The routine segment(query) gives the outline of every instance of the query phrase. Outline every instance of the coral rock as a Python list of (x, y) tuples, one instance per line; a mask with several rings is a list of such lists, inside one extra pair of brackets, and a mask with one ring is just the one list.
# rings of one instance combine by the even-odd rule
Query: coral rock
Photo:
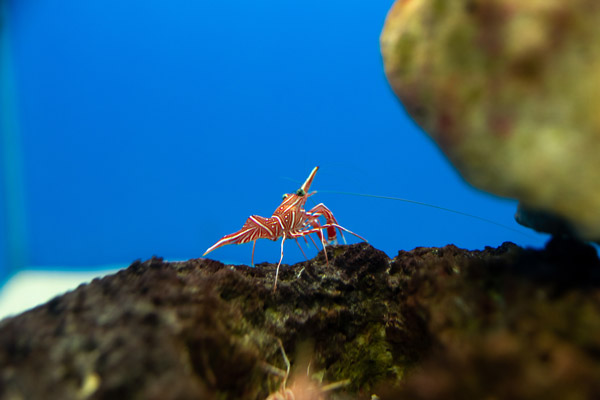
[[(283, 266), (277, 291), (272, 293), (276, 265), (233, 266), (206, 259), (170, 263), (155, 258), (82, 286), (20, 315), (0, 321), (0, 400), (138, 399), (184, 400), (201, 399), (227, 399), (262, 400), (283, 387), (281, 377), (273, 374), (274, 368), (285, 369), (279, 339), (290, 360), (292, 373), (286, 387), (294, 391), (297, 399), (311, 388), (346, 380), (350, 383), (323, 395), (330, 400), (379, 398), (383, 399), (531, 399), (600, 398), (600, 262), (593, 247), (576, 241), (552, 240), (544, 250), (526, 250), (510, 243), (480, 251), (468, 251), (452, 246), (401, 251), (392, 259), (366, 243), (328, 248), (328, 265), (322, 252), (314, 259), (291, 266)], [(302, 353), (302, 342), (313, 342), (314, 348)], [(306, 377), (306, 361), (310, 357), (310, 377)]]
[(517, 198), (526, 209), (555, 215), (569, 224), (569, 230), (584, 240), (600, 240), (600, 114), (597, 109), (600, 93), (600, 3), (593, 0), (540, 0), (528, 1), (506, 0), (463, 0), (449, 1), (427, 0), (398, 0), (389, 13), (381, 37), (381, 48), (388, 80), (410, 115), (437, 143), (467, 181), (477, 187), (501, 196)]

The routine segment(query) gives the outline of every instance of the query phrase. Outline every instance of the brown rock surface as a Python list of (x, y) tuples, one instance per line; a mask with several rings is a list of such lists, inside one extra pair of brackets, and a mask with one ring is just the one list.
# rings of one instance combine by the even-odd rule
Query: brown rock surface
[(315, 259), (283, 268), (276, 294), (272, 292), (275, 265), (230, 266), (206, 259), (169, 263), (155, 258), (82, 286), (37, 308), (0, 322), (0, 399), (264, 399), (280, 385), (278, 380), (265, 364), (284, 368), (277, 342), (280, 338), (292, 364), (296, 365), (301, 342), (313, 341), (311, 374), (321, 377), (324, 383), (349, 379), (351, 384), (328, 394), (333, 399), (355, 398), (368, 399), (375, 393), (384, 398), (525, 398), (565, 398), (559, 395), (573, 392), (587, 399), (600, 395), (600, 263), (593, 248), (574, 242), (553, 240), (545, 250), (525, 250), (509, 243), (482, 251), (465, 251), (452, 246), (402, 251), (392, 260), (366, 243), (328, 248), (330, 264), (326, 265), (322, 251)]

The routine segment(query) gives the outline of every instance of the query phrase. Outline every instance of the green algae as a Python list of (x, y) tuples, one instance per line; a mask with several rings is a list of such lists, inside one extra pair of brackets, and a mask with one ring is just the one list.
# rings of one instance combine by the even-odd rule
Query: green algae
[(386, 339), (385, 329), (383, 324), (374, 324), (365, 332), (358, 336), (353, 340), (345, 344), (341, 358), (330, 367), (332, 377), (350, 379), (350, 389), (357, 391), (358, 389), (369, 391), (379, 382), (398, 379), (396, 368), (397, 366), (391, 352), (390, 346)]

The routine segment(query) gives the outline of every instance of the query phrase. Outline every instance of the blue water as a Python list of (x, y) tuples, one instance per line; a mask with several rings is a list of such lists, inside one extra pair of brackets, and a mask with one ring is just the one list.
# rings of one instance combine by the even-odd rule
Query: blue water
[[(21, 228), (9, 227), (3, 231), (4, 271), (25, 266), (92, 266), (127, 262), (156, 255), (171, 259), (197, 258), (223, 235), (238, 230), (250, 214), (270, 216), (280, 202), (282, 193), (296, 190), (316, 165), (321, 166), (312, 189), (350, 191), (410, 198), (482, 216), (519, 229), (513, 221), (516, 202), (493, 197), (467, 186), (434, 144), (409, 119), (387, 85), (379, 52), (378, 37), (392, 0), (367, 2), (328, 0), (219, 1), (9, 0), (6, 31), (11, 43), (10, 59), (14, 70), (14, 98), (18, 128), (12, 132), (20, 147), (21, 186), (4, 186), (4, 192), (21, 191), (21, 210), (3, 208), (5, 216), (22, 213)], [(541, 246), (547, 237), (533, 233), (526, 236), (462, 216), (391, 201), (322, 193), (312, 199), (327, 204), (342, 225), (366, 237), (371, 244), (394, 257), (398, 249), (453, 244), (470, 249), (496, 246), (507, 240), (523, 245)], [(232, 263), (250, 263), (251, 244), (220, 248), (209, 256)], [(257, 244), (255, 261), (278, 261), (280, 244), (265, 240)], [(23, 243), (20, 265), (8, 265), (7, 243)], [(286, 244), (285, 264), (304, 259), (293, 242)]]

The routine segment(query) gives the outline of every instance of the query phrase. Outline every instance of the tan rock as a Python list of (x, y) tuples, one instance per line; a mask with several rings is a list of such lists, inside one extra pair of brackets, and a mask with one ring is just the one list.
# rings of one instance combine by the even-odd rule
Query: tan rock
[(587, 240), (600, 240), (600, 2), (593, 0), (398, 0), (389, 12), (381, 37), (381, 48), (388, 80), (408, 112), (438, 144), (468, 182), (484, 190), (503, 196), (519, 199), (526, 208), (552, 214), (569, 222), (578, 236)]

